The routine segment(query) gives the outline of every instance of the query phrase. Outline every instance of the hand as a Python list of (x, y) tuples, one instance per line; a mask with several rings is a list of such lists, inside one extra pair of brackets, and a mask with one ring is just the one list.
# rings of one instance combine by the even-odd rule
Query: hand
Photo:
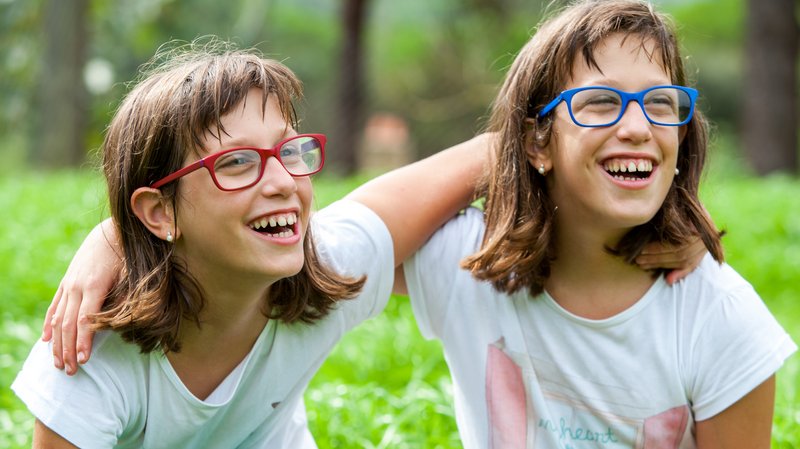
[(72, 260), (47, 311), (43, 326), (42, 340), (47, 341), (51, 340), (55, 366), (59, 369), (64, 369), (69, 376), (77, 372), (77, 363), (85, 363), (89, 358), (94, 334), (89, 317), (93, 314), (99, 312), (108, 293), (113, 286), (121, 267), (121, 260), (118, 254), (118, 240), (112, 221), (108, 219), (95, 227), (87, 237)]
[(684, 278), (698, 266), (707, 252), (707, 250), (702, 241), (699, 237), (695, 237), (687, 244), (679, 247), (657, 243), (649, 243), (635, 260), (635, 263), (644, 270), (663, 269), (671, 270), (666, 276), (667, 283), (671, 285)]

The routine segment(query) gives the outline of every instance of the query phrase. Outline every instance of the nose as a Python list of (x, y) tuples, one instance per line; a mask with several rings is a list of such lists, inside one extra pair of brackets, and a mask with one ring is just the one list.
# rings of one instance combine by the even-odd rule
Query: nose
[(262, 178), (259, 182), (262, 193), (267, 196), (288, 196), (297, 191), (297, 184), (295, 178), (290, 175), (276, 157), (268, 157)]
[(652, 136), (652, 125), (647, 118), (641, 105), (636, 101), (632, 100), (627, 106), (625, 111), (617, 124), (617, 133), (620, 139), (637, 143), (648, 141)]

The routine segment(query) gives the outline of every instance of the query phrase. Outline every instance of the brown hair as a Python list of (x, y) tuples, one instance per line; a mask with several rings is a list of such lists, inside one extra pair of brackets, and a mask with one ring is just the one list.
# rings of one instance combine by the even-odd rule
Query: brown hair
[[(538, 175), (527, 159), (525, 137), (531, 135), (539, 147), (546, 146), (552, 134), (552, 115), (541, 120), (529, 120), (563, 89), (572, 72), (575, 59), (582, 56), (589, 66), (598, 68), (593, 52), (602, 40), (615, 33), (624, 33), (627, 38), (654, 41), (657, 54), (650, 57), (661, 60), (674, 85), (686, 85), (687, 80), (673, 26), (667, 17), (655, 11), (649, 3), (635, 0), (585, 0), (574, 3), (543, 24), (516, 57), (493, 104), (489, 130), (498, 133), (493, 155), (494, 161), (481, 189), (486, 198), (486, 230), (480, 250), (461, 262), (478, 279), (490, 281), (496, 289), (509, 293), (528, 287), (531, 294), (539, 294), (550, 273), (550, 263), (554, 256), (553, 204), (548, 195), (545, 178)], [(612, 251), (631, 263), (647, 243), (655, 241), (678, 245), (687, 243), (697, 233), (717, 262), (724, 260), (719, 234), (698, 199), (698, 189), (707, 151), (707, 123), (701, 112), (695, 108), (693, 119), (686, 125), (686, 135), (679, 147), (677, 164), (680, 174), (674, 181), (661, 208), (651, 220), (630, 230)]]
[[(103, 145), (103, 167), (107, 183), (111, 214), (121, 241), (125, 266), (119, 281), (110, 294), (102, 312), (93, 317), (96, 329), (111, 329), (120, 333), (125, 340), (139, 345), (143, 353), (158, 349), (166, 351), (180, 351), (179, 330), (182, 320), (190, 320), (200, 326), (199, 316), (206, 300), (200, 286), (172, 251), (173, 246), (150, 233), (134, 214), (129, 201), (136, 188), (148, 185), (180, 168), (190, 152), (199, 153), (203, 134), (212, 128), (224, 133), (221, 117), (241, 102), (252, 87), (263, 90), (262, 103), (266, 104), (269, 95), (275, 95), (286, 122), (296, 127), (297, 121), (292, 101), (302, 97), (302, 84), (287, 67), (276, 61), (263, 58), (254, 51), (235, 50), (230, 44), (211, 39), (161, 49), (142, 71), (142, 80), (123, 100), (108, 128)], [(366, 280), (342, 277), (321, 263), (316, 252), (310, 227), (304, 241), (305, 264), (298, 274), (278, 281), (271, 286), (263, 308), (268, 317), (287, 323), (300, 322), (311, 323), (325, 316), (338, 300), (355, 297)], [(177, 207), (179, 180), (160, 188), (164, 197)]]

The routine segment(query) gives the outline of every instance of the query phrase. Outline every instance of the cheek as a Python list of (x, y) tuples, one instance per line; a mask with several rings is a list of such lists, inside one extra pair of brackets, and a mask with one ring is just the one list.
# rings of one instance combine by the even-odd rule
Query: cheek
[(305, 219), (304, 222), (306, 222), (310, 212), (313, 195), (313, 186), (309, 177), (304, 177), (300, 178), (295, 178), (297, 186), (297, 194), (300, 200), (302, 208), (302, 214)]

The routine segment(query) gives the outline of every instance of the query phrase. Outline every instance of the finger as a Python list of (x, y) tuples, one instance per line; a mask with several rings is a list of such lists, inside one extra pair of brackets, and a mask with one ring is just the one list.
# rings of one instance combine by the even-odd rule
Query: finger
[(52, 323), (51, 325), (52, 318), (55, 313), (59, 303), (63, 290), (60, 284), (46, 312), (46, 315), (42, 327), (42, 335), (41, 337), (44, 342), (49, 341), (52, 337)]
[(80, 292), (70, 292), (64, 314), (62, 318), (61, 332), (62, 340), (62, 359), (65, 366), (65, 372), (69, 375), (74, 374), (77, 370), (76, 342), (78, 315), (80, 304), (82, 300)]
[(658, 242), (650, 242), (644, 246), (639, 255), (657, 255), (674, 253), (676, 248), (670, 245), (666, 245)]
[(91, 354), (92, 345), (94, 334), (89, 317), (100, 311), (105, 297), (94, 292), (95, 293), (87, 293), (83, 298), (78, 315), (78, 322), (76, 346), (77, 352), (77, 362), (82, 364), (87, 362)]
[(673, 270), (668, 273), (665, 278), (666, 282), (670, 285), (673, 285), (678, 282), (684, 278), (694, 270), (694, 268), (687, 268), (685, 269)]
[(55, 312), (51, 318), (52, 338), (52, 349), (54, 360), (54, 366), (59, 369), (64, 369), (64, 366), (62, 358), (62, 332), (61, 334), (62, 319), (65, 311), (67, 300), (63, 299), (64, 293), (62, 291), (62, 297), (59, 302)]

